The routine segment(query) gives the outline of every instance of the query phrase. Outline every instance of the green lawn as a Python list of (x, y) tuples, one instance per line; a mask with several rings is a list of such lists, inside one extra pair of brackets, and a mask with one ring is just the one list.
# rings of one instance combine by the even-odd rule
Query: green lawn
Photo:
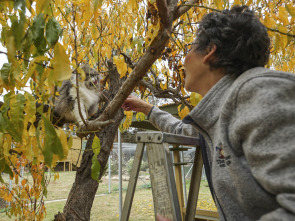
[[(99, 187), (93, 205), (91, 215), (91, 221), (118, 220), (119, 214), (119, 204), (118, 181), (111, 181), (111, 194), (108, 193), (108, 180), (105, 176)], [(56, 213), (63, 210), (63, 208), (66, 202), (65, 200), (68, 195), (75, 178), (75, 172), (59, 172), (59, 179), (53, 182), (53, 177), (48, 187), (47, 199), (45, 201), (47, 213), (45, 221), (51, 221)], [(133, 206), (131, 211), (130, 220), (154, 220), (154, 215), (152, 195), (151, 189), (147, 189), (145, 183), (149, 185), (149, 180), (138, 180), (136, 193), (134, 197)], [(211, 197), (207, 182), (202, 181), (201, 186), (201, 190), (199, 198), (198, 207), (203, 209), (216, 210), (214, 203)], [(4, 220), (11, 221), (16, 219), (14, 218), (8, 218), (3, 211), (0, 215), (0, 221)], [(123, 181), (123, 198), (125, 195), (128, 183), (127, 181)], [(63, 200), (58, 202), (49, 202), (53, 200)], [(189, 187), (189, 183), (187, 183), (187, 191)]]

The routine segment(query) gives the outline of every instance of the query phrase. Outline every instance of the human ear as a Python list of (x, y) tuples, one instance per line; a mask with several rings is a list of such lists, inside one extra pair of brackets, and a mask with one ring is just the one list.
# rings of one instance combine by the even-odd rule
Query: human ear
[(203, 61), (204, 65), (206, 63), (208, 63), (215, 58), (215, 53), (217, 49), (217, 46), (214, 44), (212, 44), (208, 50), (207, 54), (203, 57)]

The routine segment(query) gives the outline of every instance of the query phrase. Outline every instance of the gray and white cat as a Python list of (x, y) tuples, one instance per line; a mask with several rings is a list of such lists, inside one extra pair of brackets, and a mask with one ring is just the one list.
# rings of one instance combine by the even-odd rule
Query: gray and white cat
[[(70, 80), (63, 81), (62, 86), (58, 89), (59, 95), (56, 99), (54, 103), (54, 114), (56, 118), (59, 117), (62, 123), (76, 123), (80, 128), (83, 124), (83, 121), (79, 113), (78, 103), (77, 99), (76, 80), (76, 73), (73, 74)], [(82, 67), (82, 68), (86, 74), (86, 80), (78, 83), (79, 87), (79, 93), (81, 112), (83, 117), (86, 121), (98, 111), (99, 107), (98, 102), (99, 104), (101, 94), (100, 87), (100, 81), (101, 79), (96, 71), (87, 64)]]

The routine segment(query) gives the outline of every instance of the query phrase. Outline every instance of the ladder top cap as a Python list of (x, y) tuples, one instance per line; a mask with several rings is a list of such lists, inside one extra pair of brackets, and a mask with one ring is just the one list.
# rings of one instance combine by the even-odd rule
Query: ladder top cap
[(166, 143), (173, 144), (190, 145), (194, 146), (199, 145), (199, 140), (198, 138), (181, 135), (173, 134), (169, 133), (157, 132), (138, 132), (136, 136), (136, 141), (142, 143)]

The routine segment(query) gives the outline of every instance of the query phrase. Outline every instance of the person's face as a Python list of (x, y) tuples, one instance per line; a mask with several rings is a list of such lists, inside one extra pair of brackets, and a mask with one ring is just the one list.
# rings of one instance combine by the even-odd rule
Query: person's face
[(201, 54), (192, 48), (188, 53), (185, 58), (184, 66), (185, 70), (185, 78), (184, 85), (186, 90), (192, 92), (199, 92), (198, 90), (198, 86), (200, 83), (205, 74), (205, 68), (203, 63), (204, 55)]

